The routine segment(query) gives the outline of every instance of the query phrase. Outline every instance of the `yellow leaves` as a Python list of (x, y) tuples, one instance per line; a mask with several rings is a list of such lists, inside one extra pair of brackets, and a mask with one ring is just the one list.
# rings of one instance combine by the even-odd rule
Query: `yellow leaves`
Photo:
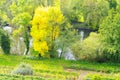
[(80, 15), (78, 15), (78, 21), (80, 22), (84, 22), (84, 16)]
[(34, 41), (33, 45), (35, 50), (40, 52), (42, 57), (43, 56), (46, 55), (43, 53), (48, 52), (48, 46), (46, 42), (47, 41), (41, 41), (37, 40), (39, 41)]
[[(48, 13), (49, 18), (48, 18), (50, 23), (51, 21), (52, 23), (52, 21), (57, 24), (61, 24), (64, 18), (63, 14), (61, 13), (59, 8), (55, 7), (50, 7), (49, 6), (48, 11), (49, 15)], [(53, 15), (54, 15), (54, 16), (53, 17)]]
[(47, 34), (48, 33), (43, 30), (39, 30), (39, 32), (37, 29), (33, 29), (37, 31), (33, 31), (32, 30), (31, 35), (33, 38), (34, 39), (40, 39), (44, 40), (46, 38)]
[(34, 40), (33, 45), (34, 43), (34, 48), (35, 50), (40, 52), (42, 56), (47, 56), (46, 51), (47, 53), (50, 48), (50, 44), (51, 46), (54, 41), (59, 35), (60, 30), (60, 26), (63, 22), (64, 17), (62, 13), (61, 15), (60, 9), (59, 9), (55, 7), (39, 7), (36, 9), (32, 22), (31, 20), (32, 25), (31, 32), (31, 36), (32, 36)]
[(57, 19), (56, 21), (58, 22), (62, 22), (63, 18), (64, 19), (63, 15), (60, 15)]
[(51, 36), (54, 38), (57, 38), (59, 35), (60, 30), (58, 26), (56, 28), (55, 26), (54, 32), (51, 32)]

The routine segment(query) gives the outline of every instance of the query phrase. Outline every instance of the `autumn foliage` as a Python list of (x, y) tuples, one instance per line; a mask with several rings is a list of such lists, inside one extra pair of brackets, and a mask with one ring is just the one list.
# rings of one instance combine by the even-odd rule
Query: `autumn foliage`
[(43, 56), (51, 56), (48, 53), (48, 51), (54, 51), (55, 49), (55, 40), (58, 38), (60, 30), (60, 27), (64, 19), (64, 17), (61, 12), (59, 8), (53, 7), (39, 7), (35, 10), (35, 14), (32, 21), (31, 35), (33, 38), (33, 45), (34, 49), (40, 53), (42, 57)]

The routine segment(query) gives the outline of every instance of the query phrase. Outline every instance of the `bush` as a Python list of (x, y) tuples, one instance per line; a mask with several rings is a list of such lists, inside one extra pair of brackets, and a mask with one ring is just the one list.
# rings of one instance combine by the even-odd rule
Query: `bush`
[(0, 45), (2, 49), (5, 54), (9, 54), (10, 52), (10, 40), (9, 36), (7, 32), (2, 30), (1, 28), (0, 31)]
[(77, 59), (81, 59), (90, 60), (98, 59), (99, 55), (100, 56), (99, 52), (100, 44), (99, 35), (97, 33), (91, 32), (89, 37), (87, 38), (82, 42), (80, 42), (80, 41), (75, 43), (72, 47), (73, 52), (75, 55)]
[(14, 74), (27, 75), (33, 75), (33, 71), (30, 65), (29, 64), (21, 63), (18, 67), (18, 68), (13, 71), (13, 75)]

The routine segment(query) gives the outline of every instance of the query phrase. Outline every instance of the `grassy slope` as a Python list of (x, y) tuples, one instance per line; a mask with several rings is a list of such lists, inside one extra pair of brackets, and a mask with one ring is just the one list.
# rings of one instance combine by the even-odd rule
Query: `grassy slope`
[(39, 68), (43, 69), (45, 68), (55, 70), (63, 70), (65, 68), (70, 68), (78, 70), (80, 69), (87, 70), (97, 71), (108, 72), (108, 73), (113, 72), (115, 73), (120, 72), (120, 63), (98, 63), (94, 62), (80, 61), (68, 61), (57, 59), (35, 59), (27, 57), (28, 58), (21, 56), (8, 55), (0, 54), (0, 66), (16, 66), (20, 64), (22, 62), (28, 63), (30, 64), (37, 69), (37, 68), (41, 69)]
[[(21, 56), (9, 55), (0, 54), (0, 78), (1, 80), (2, 75), (4, 79), (4, 76), (8, 76), (9, 78), (9, 74), (11, 75), (11, 73), (17, 66), (18, 65), (23, 62), (31, 65), (34, 71), (34, 76), (32, 77), (36, 76), (38, 77), (40, 76), (44, 78), (50, 78), (52, 80), (57, 80), (59, 79), (66, 80), (66, 78), (70, 78), (68, 79), (73, 78), (71, 79), (76, 78), (77, 78), (78, 74), (73, 72), (69, 73), (71, 72), (64, 71), (62, 64), (64, 63), (64, 60), (54, 59), (37, 59), (37, 58), (35, 59)], [(10, 76), (14, 78), (15, 76)], [(46, 79), (44, 80), (48, 80), (50, 79)]]
[(72, 76), (74, 76), (75, 75), (76, 77), (76, 72), (75, 74), (71, 72), (72, 73), (68, 72), (64, 72), (66, 71), (63, 69), (70, 68), (78, 70), (82, 69), (85, 70), (99, 71), (99, 72), (120, 73), (120, 63), (98, 63), (94, 62), (80, 61), (68, 61), (57, 59), (38, 59), (34, 58), (36, 59), (29, 57), (18, 56), (12, 55), (8, 55), (0, 54), (0, 72), (2, 73), (6, 73), (4, 74), (12, 72), (13, 69), (22, 62), (27, 63), (31, 65), (35, 72), (35, 75), (39, 75), (43, 74), (41, 75), (53, 76), (54, 78), (54, 75), (59, 76), (61, 77), (61, 73), (63, 78), (64, 75), (68, 75), (71, 76), (71, 75), (68, 74), (73, 74)]
[(83, 70), (87, 70), (99, 72), (112, 73), (110, 72), (115, 73), (119, 73), (120, 71), (120, 63), (109, 63), (111, 62), (105, 63), (101, 63), (93, 62), (84, 61), (80, 61), (76, 62), (73, 62), (73, 65), (71, 61), (71, 64), (69, 64), (65, 67), (75, 69), (77, 70), (82, 69)]

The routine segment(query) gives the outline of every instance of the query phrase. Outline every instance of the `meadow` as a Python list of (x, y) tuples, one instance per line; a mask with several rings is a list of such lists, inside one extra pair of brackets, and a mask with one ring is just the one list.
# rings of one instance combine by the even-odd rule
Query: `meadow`
[[(85, 61), (76, 61), (68, 60), (58, 59), (54, 59), (40, 58), (28, 56), (24, 56), (10, 55), (0, 54), (0, 80), (119, 80), (120, 76), (119, 78), (120, 72), (120, 68), (119, 70), (120, 64), (118, 63), (101, 63)], [(17, 66), (22, 63), (29, 64), (30, 64), (33, 70), (33, 75), (17, 75), (12, 73)], [(89, 71), (92, 73), (89, 73), (89, 72), (84, 75), (84, 77), (82, 76), (85, 71)]]
[(0, 0), (0, 80), (120, 80), (120, 0)]

